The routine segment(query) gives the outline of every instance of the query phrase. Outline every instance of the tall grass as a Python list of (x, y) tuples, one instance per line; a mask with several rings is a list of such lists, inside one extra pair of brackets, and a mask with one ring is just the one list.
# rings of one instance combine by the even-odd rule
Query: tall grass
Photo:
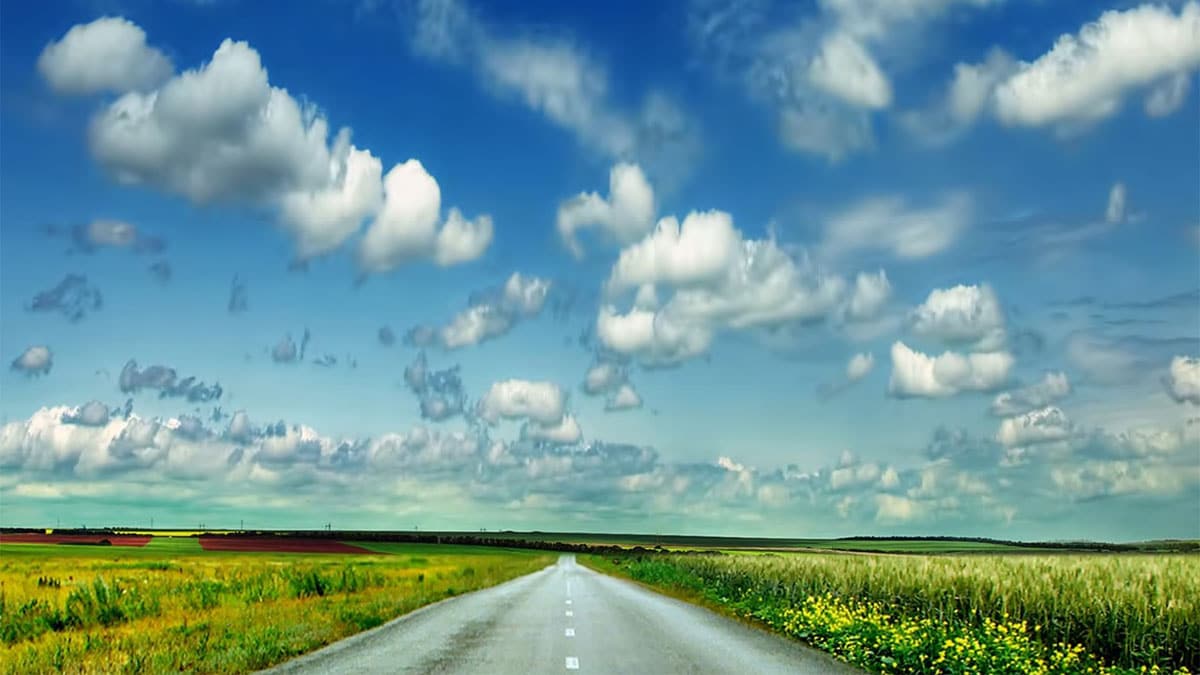
[(742, 608), (748, 613), (779, 618), (774, 610), (812, 608), (814, 601), (848, 609), (876, 607), (877, 615), (959, 629), (982, 630), (989, 624), (1025, 625), (1024, 630), (1044, 645), (1077, 645), (1104, 662), (1125, 668), (1151, 667), (1200, 669), (1200, 557), (1180, 555), (990, 556), (889, 556), (819, 555), (777, 556), (653, 556), (629, 561), (622, 566), (635, 579), (700, 594), (716, 603)]
[(456, 555), (444, 552), (419, 557), (403, 555), (380, 556), (214, 555), (204, 554), (161, 560), (126, 560), (110, 558), (6, 556), (0, 563), (0, 674), (67, 670), (74, 672), (241, 672), (262, 668), (379, 624), (429, 602), (503, 581), (553, 563), (552, 555), (508, 554), (495, 550), (488, 554)]

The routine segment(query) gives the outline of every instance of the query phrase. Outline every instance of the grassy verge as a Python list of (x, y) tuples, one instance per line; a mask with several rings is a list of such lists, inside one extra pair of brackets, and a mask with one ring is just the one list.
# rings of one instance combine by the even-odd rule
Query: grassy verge
[(553, 563), (554, 556), (536, 552), (410, 544), (385, 546), (380, 555), (318, 555), (202, 552), (180, 542), (165, 542), (154, 551), (136, 548), (11, 545), (0, 546), (0, 673), (50, 672), (242, 672), (267, 667), (382, 623), (433, 601), (503, 582)]
[(581, 561), (597, 570), (622, 576), (804, 641), (870, 671), (891, 673), (1093, 673), (1190, 672), (1200, 659), (1200, 558), (1179, 556), (991, 557), (813, 555), (803, 556), (652, 556), (616, 558), (587, 557)]

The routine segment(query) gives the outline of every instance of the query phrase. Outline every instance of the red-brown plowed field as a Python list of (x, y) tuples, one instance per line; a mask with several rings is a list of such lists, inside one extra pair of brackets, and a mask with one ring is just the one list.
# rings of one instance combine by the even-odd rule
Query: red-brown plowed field
[(297, 553), (335, 553), (358, 554), (375, 554), (375, 552), (359, 547), (333, 540), (292, 538), (288, 537), (238, 537), (216, 536), (210, 537), (200, 536), (199, 541), (202, 548), (209, 551), (274, 552)]
[(122, 535), (61, 535), (37, 533), (15, 533), (11, 534), (0, 534), (0, 543), (55, 544), (98, 544), (103, 540), (107, 540), (114, 546), (125, 546), (140, 547), (144, 546), (151, 540), (152, 536)]

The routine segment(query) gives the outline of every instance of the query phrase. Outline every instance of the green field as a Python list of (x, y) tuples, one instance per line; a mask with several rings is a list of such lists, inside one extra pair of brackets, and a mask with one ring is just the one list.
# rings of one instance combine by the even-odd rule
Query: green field
[(1024, 672), (1065, 673), (1190, 672), (1200, 667), (1200, 557), (1184, 555), (974, 555), (908, 556), (818, 553), (806, 555), (662, 555), (585, 558), (585, 563), (603, 571), (624, 576), (763, 625), (833, 653), (851, 663), (879, 672), (929, 673)]
[(68, 665), (71, 672), (242, 672), (266, 667), (382, 623), (430, 602), (495, 584), (552, 564), (556, 556), (541, 551), (417, 544), (365, 544), (373, 555), (218, 552), (201, 550), (197, 539), (157, 537), (144, 547), (0, 544), (0, 673), (58, 672)]

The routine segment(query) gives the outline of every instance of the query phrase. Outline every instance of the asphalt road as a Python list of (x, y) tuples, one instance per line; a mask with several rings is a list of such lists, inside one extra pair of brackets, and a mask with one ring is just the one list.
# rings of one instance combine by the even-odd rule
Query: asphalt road
[(498, 586), (437, 603), (267, 671), (274, 673), (560, 673), (569, 672), (652, 674), (687, 673), (850, 673), (858, 671), (800, 644), (739, 623), (703, 609), (590, 570), (575, 563), (574, 556), (563, 556), (556, 565)]

